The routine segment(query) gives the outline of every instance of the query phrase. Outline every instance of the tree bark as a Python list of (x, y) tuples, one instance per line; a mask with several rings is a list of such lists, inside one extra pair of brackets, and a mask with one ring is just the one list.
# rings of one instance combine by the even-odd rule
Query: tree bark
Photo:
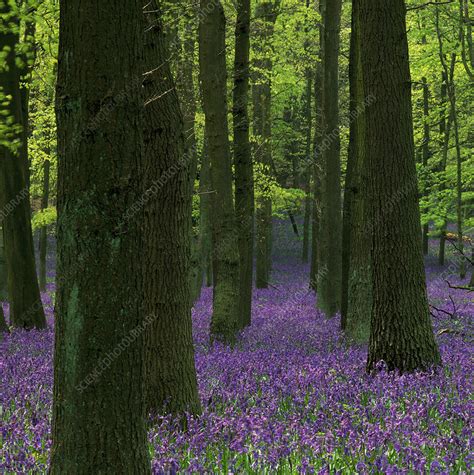
[(233, 97), (234, 158), (235, 168), (235, 200), (239, 238), (240, 270), (240, 328), (250, 325), (251, 319), (253, 270), (254, 224), (254, 195), (253, 168), (249, 138), (248, 97), (249, 84), (250, 22), (250, 0), (239, 0), (237, 6), (237, 20), (235, 30), (234, 86)]
[(396, 369), (402, 372), (424, 369), (440, 363), (440, 356), (431, 325), (426, 289), (421, 241), (419, 237), (420, 218), (414, 148), (411, 97), (411, 85), (405, 17), (405, 5), (403, 0), (397, 0), (389, 3), (384, 0), (360, 0), (361, 68), (365, 97), (373, 96), (376, 100), (366, 111), (365, 118), (366, 155), (368, 175), (367, 186), (368, 190), (367, 205), (371, 222), (368, 232), (371, 243), (372, 285), (372, 301), (371, 324), (367, 370), (373, 371), (379, 362), (384, 361), (390, 371)]
[(46, 321), (40, 295), (37, 278), (32, 234), (29, 186), (29, 167), (27, 153), (27, 126), (24, 113), (24, 90), (21, 86), (21, 71), (17, 62), (19, 56), (16, 50), (19, 40), (19, 20), (10, 2), (4, 2), (0, 9), (0, 15), (3, 19), (0, 37), (0, 44), (10, 49), (5, 59), (6, 67), (0, 73), (0, 85), (3, 89), (3, 94), (12, 98), (7, 105), (2, 105), (2, 112), (5, 112), (12, 122), (8, 135), (9, 145), (0, 145), (0, 203), (1, 211), (0, 218), (3, 222), (5, 245), (5, 257), (7, 270), (10, 305), (10, 322), (15, 327), (30, 329), (35, 328), (46, 328)]
[[(323, 46), (323, 138), (321, 143), (322, 157), (322, 181), (320, 239), (320, 269), (318, 287), (318, 305), (328, 318), (334, 316), (340, 309), (341, 300), (342, 254), (341, 176), (338, 95), (338, 76), (339, 41), (341, 6), (341, 0), (335, 0), (326, 2), (324, 17)], [(325, 272), (320, 271), (325, 268)]]
[(143, 186), (143, 134), (142, 61), (144, 25), (141, 0), (103, 0), (85, 3), (60, 0), (60, 40), (56, 102), (58, 130), (58, 250), (55, 331), (54, 394), (52, 433), (53, 442), (49, 474), (130, 473), (151, 474), (145, 420), (143, 334), (157, 316), (144, 317), (143, 266), (145, 244), (141, 227), (141, 203), (145, 196)]
[(213, 313), (211, 321), (211, 338), (233, 344), (240, 321), (239, 296), (239, 264), (238, 239), (232, 192), (232, 175), (227, 116), (227, 106), (225, 30), (226, 21), (221, 3), (213, 0), (200, 0), (201, 9), (199, 31), (199, 53), (201, 80), (203, 95), (203, 106), (205, 114), (211, 172), (211, 182), (212, 186), (211, 201), (212, 250), (214, 290), (213, 301)]
[(146, 259), (144, 265), (145, 314), (156, 316), (145, 334), (147, 401), (151, 412), (181, 414), (186, 411), (196, 414), (200, 412), (200, 403), (197, 388), (191, 318), (190, 244), (191, 210), (192, 189), (190, 185), (190, 174), (195, 173), (193, 151), (185, 147), (185, 132), (178, 97), (167, 58), (169, 54), (163, 29), (161, 5), (157, 0), (144, 0), (145, 30), (144, 56), (145, 60), (144, 89), (145, 96), (144, 131), (145, 156), (144, 161), (146, 195), (150, 196), (144, 207), (145, 214), (143, 226)]

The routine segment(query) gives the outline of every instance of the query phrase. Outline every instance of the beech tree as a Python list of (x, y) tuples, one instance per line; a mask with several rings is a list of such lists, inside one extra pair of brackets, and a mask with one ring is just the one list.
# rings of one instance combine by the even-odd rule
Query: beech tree
[(55, 319), (54, 392), (50, 474), (129, 473), (150, 474), (150, 468), (145, 421), (143, 334), (158, 315), (144, 317), (143, 266), (145, 242), (140, 231), (139, 215), (132, 212), (143, 197), (143, 132), (142, 63), (144, 26), (141, 0), (102, 0), (85, 3), (68, 0), (60, 0), (60, 39), (57, 92), (58, 154), (58, 271)]
[(367, 208), (370, 219), (372, 304), (370, 337), (367, 369), (371, 372), (382, 359), (390, 370), (397, 369), (403, 372), (426, 368), (440, 363), (440, 356), (432, 329), (426, 291), (423, 257), (420, 235), (420, 217), (416, 176), (411, 101), (411, 86), (405, 18), (405, 1), (359, 0), (361, 66), (359, 73), (362, 77), (365, 97), (372, 95), (376, 100), (365, 112), (365, 130), (367, 170)]
[(253, 167), (250, 147), (249, 134), (248, 99), (249, 82), (250, 26), (250, 0), (239, 0), (237, 4), (237, 20), (235, 30), (234, 83), (233, 100), (234, 155), (235, 171), (235, 200), (239, 237), (240, 269), (240, 304), (241, 328), (251, 324), (252, 289), (253, 279), (254, 219), (254, 196)]
[(321, 183), (321, 197), (320, 248), (320, 268), (325, 268), (327, 272), (320, 272), (318, 282), (318, 306), (323, 310), (327, 317), (332, 317), (340, 310), (342, 267), (341, 258), (342, 249), (341, 180), (339, 122), (339, 76), (338, 72), (339, 62), (339, 41), (341, 6), (341, 0), (324, 1), (323, 16), (323, 48), (322, 113), (323, 135), (321, 142), (321, 168), (322, 172)]
[(146, 21), (144, 51), (145, 63), (144, 73), (145, 113), (144, 143), (145, 147), (144, 170), (145, 187), (151, 198), (146, 202), (143, 230), (145, 241), (144, 282), (145, 290), (145, 315), (156, 315), (146, 332), (146, 378), (148, 407), (157, 413), (168, 412), (181, 414), (185, 412), (200, 413), (200, 406), (194, 362), (191, 315), (191, 282), (189, 278), (190, 260), (191, 192), (189, 184), (190, 174), (195, 173), (193, 151), (189, 147), (185, 155), (185, 139), (182, 116), (169, 64), (163, 28), (161, 6), (157, 0), (145, 0), (144, 15)]
[(232, 175), (227, 114), (227, 89), (226, 82), (227, 76), (225, 50), (225, 31), (226, 21), (221, 2), (212, 0), (201, 0), (200, 5), (201, 10), (199, 29), (199, 57), (203, 107), (206, 121), (206, 135), (210, 162), (211, 202), (212, 251), (213, 273), (213, 311), (211, 323), (211, 334), (213, 338), (231, 343), (235, 340), (240, 318), (239, 252), (236, 222), (232, 190)]

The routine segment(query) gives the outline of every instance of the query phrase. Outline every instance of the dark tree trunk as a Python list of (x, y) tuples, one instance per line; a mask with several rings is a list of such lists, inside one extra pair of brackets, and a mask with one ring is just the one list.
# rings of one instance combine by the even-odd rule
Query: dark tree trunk
[[(198, 160), (197, 145), (195, 131), (196, 105), (195, 85), (193, 76), (195, 65), (195, 54), (196, 32), (194, 21), (194, 9), (186, 6), (186, 16), (182, 42), (179, 38), (177, 30), (173, 40), (174, 45), (178, 50), (178, 58), (176, 62), (177, 72), (176, 84), (183, 117), (185, 154), (188, 164), (190, 193), (194, 194), (195, 182), (197, 174)], [(202, 229), (197, 225), (197, 232), (194, 231), (194, 226), (190, 227), (191, 258), (190, 263), (190, 281), (191, 301), (195, 302), (200, 294), (202, 282)], [(173, 14), (175, 22), (178, 26), (185, 2), (175, 1), (173, 7)], [(172, 58), (173, 51), (168, 52)]]
[(341, 327), (349, 338), (356, 343), (366, 342), (369, 338), (371, 305), (371, 288), (370, 243), (367, 237), (367, 231), (369, 227), (366, 194), (366, 185), (367, 180), (365, 148), (366, 144), (365, 133), (365, 111), (368, 101), (364, 96), (362, 78), (360, 74), (361, 62), (359, 12), (359, 0), (354, 0), (352, 4), (352, 20), (350, 62), (349, 68), (350, 86), (350, 136), (344, 200), (343, 243), (342, 303), (341, 308)]
[(249, 35), (250, 23), (250, 0), (239, 0), (237, 6), (237, 20), (235, 30), (234, 88), (233, 95), (234, 158), (235, 168), (235, 200), (239, 237), (240, 269), (240, 325), (242, 328), (251, 324), (251, 314), (253, 271), (254, 198), (253, 168), (249, 138), (248, 98), (249, 82), (249, 63), (250, 41)]
[(145, 423), (143, 334), (157, 316), (144, 317), (143, 266), (144, 239), (141, 229), (142, 214), (140, 209), (145, 196), (143, 186), (143, 134), (142, 61), (144, 25), (141, 0), (106, 0), (84, 3), (60, 0), (60, 41), (56, 98), (58, 134), (58, 248), (53, 421), (50, 474), (131, 473), (147, 474), (151, 472)]
[[(25, 87), (21, 88), (21, 73), (16, 62), (17, 56), (16, 49), (19, 39), (19, 20), (11, 10), (11, 3), (5, 1), (0, 8), (0, 16), (11, 19), (2, 21), (4, 27), (0, 35), (0, 43), (4, 48), (8, 47), (10, 50), (5, 59), (7, 67), (0, 72), (0, 84), (4, 94), (12, 98), (7, 105), (2, 105), (2, 111), (12, 119), (14, 124), (9, 132), (10, 146), (0, 146), (0, 206), (2, 210), (0, 217), (3, 223), (5, 242), (5, 256), (8, 280), (10, 307), (10, 322), (14, 327), (27, 328), (46, 328), (46, 322), (37, 280), (32, 232), (29, 187), (29, 166), (27, 152), (27, 139), (24, 109)], [(15, 141), (19, 141), (19, 145), (15, 145)]]
[(326, 1), (325, 12), (323, 18), (323, 108), (323, 138), (321, 143), (322, 157), (322, 184), (320, 238), (320, 254), (321, 260), (318, 287), (318, 305), (328, 318), (333, 316), (340, 310), (341, 296), (342, 261), (342, 224), (341, 201), (341, 179), (338, 90), (338, 72), (340, 19), (341, 11), (341, 0)]
[[(46, 269), (47, 243), (47, 226), (42, 226), (40, 230), (39, 243), (39, 285), (41, 291), (45, 291), (47, 282)], [(49, 198), (50, 176), (50, 163), (49, 159), (45, 159), (43, 169), (43, 191), (41, 205), (41, 210), (44, 210), (48, 208)]]
[(238, 239), (232, 192), (232, 175), (227, 116), (227, 92), (226, 81), (227, 77), (225, 47), (225, 28), (226, 22), (222, 5), (211, 0), (201, 0), (201, 9), (199, 31), (199, 51), (201, 80), (203, 95), (203, 106), (205, 114), (211, 172), (211, 183), (212, 187), (211, 200), (212, 249), (214, 290), (213, 301), (213, 313), (211, 323), (211, 337), (230, 343), (234, 342), (240, 319), (239, 304), (240, 300)]
[(385, 362), (389, 370), (412, 371), (440, 363), (440, 356), (432, 329), (427, 298), (421, 241), (419, 237), (420, 219), (414, 149), (411, 97), (411, 85), (405, 17), (405, 5), (403, 0), (397, 0), (389, 3), (384, 0), (360, 0), (361, 72), (363, 80), (365, 97), (373, 96), (377, 100), (366, 110), (365, 119), (366, 155), (368, 175), (368, 207), (370, 219), (369, 238), (371, 242), (372, 284), (372, 313), (367, 370), (372, 371), (381, 360)]
[(183, 414), (186, 410), (195, 414), (200, 412), (200, 403), (197, 388), (192, 335), (190, 281), (189, 277), (190, 261), (191, 190), (189, 183), (190, 174), (195, 172), (190, 156), (186, 154), (183, 121), (178, 98), (168, 61), (169, 53), (166, 48), (160, 6), (157, 0), (146, 0), (144, 10), (146, 24), (144, 53), (145, 63), (144, 88), (145, 97), (144, 132), (145, 155), (144, 162), (146, 196), (151, 197), (146, 201), (143, 229), (145, 240), (144, 284), (145, 296), (145, 314), (156, 316), (145, 333), (147, 401), (149, 409), (157, 413)]

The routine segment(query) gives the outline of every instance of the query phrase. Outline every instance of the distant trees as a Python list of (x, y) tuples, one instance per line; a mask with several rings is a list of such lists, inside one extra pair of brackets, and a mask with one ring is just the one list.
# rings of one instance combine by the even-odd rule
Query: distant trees
[[(142, 73), (143, 34), (142, 1), (106, 0), (85, 3), (61, 0), (60, 45), (58, 66), (57, 105), (59, 167), (58, 174), (58, 231), (57, 295), (55, 318), (55, 347), (54, 394), (50, 474), (127, 473), (150, 473), (145, 425), (143, 343), (143, 334), (158, 315), (152, 315), (145, 320), (143, 310), (143, 277), (144, 243), (138, 216), (132, 212), (143, 197), (143, 118)], [(105, 107), (107, 111), (106, 119), (99, 120), (93, 129), (90, 125)]]

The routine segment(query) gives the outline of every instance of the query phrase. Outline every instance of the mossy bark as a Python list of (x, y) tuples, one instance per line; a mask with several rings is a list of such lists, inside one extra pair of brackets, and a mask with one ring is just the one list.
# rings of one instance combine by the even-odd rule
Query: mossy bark
[(323, 137), (321, 142), (322, 160), (320, 244), (320, 269), (326, 269), (326, 272), (319, 272), (318, 291), (318, 305), (328, 318), (332, 317), (340, 310), (341, 296), (342, 261), (342, 226), (341, 181), (340, 145), (339, 128), (339, 76), (338, 72), (339, 60), (341, 0), (326, 1), (323, 17), (323, 94), (322, 109)]
[(344, 198), (343, 243), (342, 261), (343, 265), (342, 282), (341, 327), (349, 339), (357, 343), (368, 342), (370, 327), (371, 301), (371, 285), (370, 242), (367, 238), (367, 232), (371, 225), (368, 215), (366, 191), (367, 174), (366, 165), (365, 110), (366, 104), (363, 87), (361, 68), (360, 30), (359, 19), (359, 0), (354, 0), (352, 4), (352, 17), (350, 63), (349, 67), (350, 87), (350, 136)]
[(144, 197), (143, 180), (143, 130), (142, 63), (144, 26), (141, 0), (108, 0), (85, 3), (60, 0), (60, 33), (56, 103), (58, 131), (58, 246), (55, 330), (54, 387), (50, 474), (130, 473), (151, 474), (145, 420), (143, 335), (156, 316), (144, 317), (143, 265), (145, 244), (141, 227), (141, 201)]
[(211, 338), (233, 344), (240, 320), (239, 304), (240, 300), (240, 267), (237, 230), (232, 191), (232, 175), (227, 114), (227, 85), (225, 29), (226, 21), (221, 3), (210, 0), (201, 0), (200, 5), (199, 45), (200, 77), (203, 96), (203, 107), (205, 114), (211, 177), (211, 211), (213, 276), (214, 291), (213, 296), (213, 312), (211, 322)]

